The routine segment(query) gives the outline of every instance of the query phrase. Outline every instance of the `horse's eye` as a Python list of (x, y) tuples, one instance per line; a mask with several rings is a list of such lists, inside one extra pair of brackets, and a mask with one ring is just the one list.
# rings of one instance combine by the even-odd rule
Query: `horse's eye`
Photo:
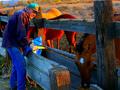
[(82, 56), (79, 60), (80, 63), (83, 64), (85, 63), (85, 60)]

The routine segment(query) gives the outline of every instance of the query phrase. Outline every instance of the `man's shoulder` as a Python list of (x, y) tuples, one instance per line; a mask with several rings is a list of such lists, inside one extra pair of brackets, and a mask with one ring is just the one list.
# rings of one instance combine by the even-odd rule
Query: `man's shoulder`
[(17, 11), (16, 10), (15, 14), (20, 14), (24, 13), (24, 10), (22, 9)]

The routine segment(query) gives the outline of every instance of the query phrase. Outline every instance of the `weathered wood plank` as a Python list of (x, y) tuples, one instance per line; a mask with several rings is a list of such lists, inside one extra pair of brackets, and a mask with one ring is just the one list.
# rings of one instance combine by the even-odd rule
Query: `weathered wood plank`
[[(69, 90), (70, 86), (70, 77), (69, 72), (66, 67), (65, 67), (61, 65), (59, 65), (59, 64), (49, 60), (48, 59), (41, 56), (38, 56), (34, 54), (31, 54), (28, 58), (27, 60), (26, 58), (27, 68), (27, 72), (31, 79), (35, 80), (35, 82), (36, 82), (45, 90)], [(54, 82), (54, 86), (53, 84)], [(65, 78), (66, 77), (68, 78)], [(60, 79), (61, 78), (63, 79)]]
[(112, 21), (112, 0), (95, 0), (94, 3), (95, 19), (96, 34), (97, 50), (97, 58), (98, 66), (97, 70), (98, 74), (98, 85), (99, 85), (105, 90), (116, 90), (117, 86), (117, 79), (115, 73), (115, 58), (114, 45), (113, 41), (111, 37), (112, 33), (111, 33), (113, 28)]
[(27, 64), (27, 75), (39, 85), (44, 89), (46, 90), (50, 90), (50, 81), (49, 76), (45, 74), (40, 71), (38, 70), (40, 69), (38, 69), (31, 64)]
[[(85, 33), (96, 34), (95, 31), (95, 25), (93, 21), (94, 20), (90, 20), (88, 23), (88, 21), (78, 20), (79, 19), (71, 20), (67, 19), (65, 20), (61, 19), (63, 20), (44, 20), (45, 27), (49, 28), (53, 28), (57, 30), (58, 29), (62, 29), (66, 31), (72, 31)], [(114, 30), (112, 33), (113, 34), (113, 38), (120, 38), (120, 22), (118, 21), (112, 23), (115, 25)], [(6, 22), (7, 24), (9, 17), (7, 16), (0, 16), (0, 21)], [(31, 21), (30, 26), (34, 26), (34, 25)]]
[(6, 57), (6, 51), (2, 46), (2, 38), (0, 38), (0, 55), (3, 55), (1, 56)]
[(120, 67), (117, 67), (117, 71), (118, 81), (118, 89), (116, 90), (120, 90)]
[(76, 57), (76, 55), (74, 54), (72, 54), (68, 52), (64, 51), (54, 48), (47, 47), (47, 49), (55, 52), (65, 56), (71, 58), (71, 59), (75, 59)]
[(114, 37), (112, 38), (120, 38), (120, 22), (113, 22), (114, 26)]
[(61, 19), (63, 20), (46, 20), (45, 23), (45, 27), (47, 28), (51, 28), (60, 30), (71, 31), (79, 32), (86, 33), (95, 34), (95, 29), (93, 20), (92, 22), (88, 22), (83, 20), (71, 20), (67, 19), (69, 20), (65, 19)]
[[(69, 19), (62, 19), (60, 20), (44, 20), (44, 25), (45, 23), (44, 27), (48, 28), (52, 28), (57, 30), (61, 30), (59, 29), (66, 31), (83, 32), (81, 33), (97, 34), (95, 33), (96, 31), (94, 21), (95, 20), (88, 20), (86, 21), (78, 19), (71, 20)], [(113, 38), (120, 38), (120, 21), (117, 21), (112, 23), (115, 27), (112, 29), (115, 29), (111, 32), (109, 32), (110, 36)], [(31, 21), (31, 26), (35, 26), (34, 25)], [(38, 24), (39, 26), (39, 23)]]
[[(61, 20), (44, 20), (43, 24), (44, 22), (44, 27), (48, 28), (52, 28), (58, 30), (73, 31), (77, 32), (81, 32), (86, 33), (95, 34), (95, 31), (93, 19), (91, 23), (91, 19), (89, 22), (82, 20), (75, 19), (77, 20), (75, 20), (63, 19)], [(9, 17), (5, 16), (0, 16), (0, 21), (8, 22)], [(39, 27), (41, 24), (41, 19), (36, 19), (36, 22)], [(31, 21), (31, 26), (35, 26), (34, 25)]]
[(7, 23), (9, 18), (8, 16), (0, 16), (0, 21), (5, 22)]

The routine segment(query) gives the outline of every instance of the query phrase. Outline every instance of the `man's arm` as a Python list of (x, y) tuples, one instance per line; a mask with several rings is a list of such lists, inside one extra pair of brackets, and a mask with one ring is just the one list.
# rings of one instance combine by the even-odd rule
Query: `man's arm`
[(29, 54), (27, 53), (31, 51), (33, 50), (29, 47), (29, 44), (27, 40), (27, 29), (26, 31), (27, 28), (25, 26), (26, 23), (29, 23), (29, 18), (26, 16), (25, 16), (24, 12), (23, 14), (18, 16), (18, 20), (17, 29), (17, 39), (20, 46), (21, 47), (22, 47), (24, 54), (25, 55)]

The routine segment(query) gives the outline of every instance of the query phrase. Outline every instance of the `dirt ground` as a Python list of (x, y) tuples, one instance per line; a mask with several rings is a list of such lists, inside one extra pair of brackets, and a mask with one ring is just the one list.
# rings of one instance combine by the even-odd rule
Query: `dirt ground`
[[(81, 19), (90, 19), (92, 18), (93, 20), (94, 16), (94, 12), (93, 12), (94, 10), (93, 5), (94, 7), (93, 2), (89, 3), (88, 2), (92, 1), (90, 0), (62, 0), (62, 2), (53, 3), (49, 2), (43, 3), (45, 2), (41, 3), (40, 4), (41, 8), (42, 6), (42, 10), (43, 12), (48, 10), (49, 9), (53, 7), (57, 8), (63, 13), (69, 13), (76, 16), (77, 17)], [(114, 1), (113, 4), (113, 13), (120, 13), (120, 1)], [(10, 10), (10, 14), (11, 14), (16, 10), (23, 8), (23, 6), (18, 6), (20, 7), (6, 8), (1, 8), (0, 11), (1, 12), (5, 11)], [(87, 2), (84, 2), (85, 1)]]

